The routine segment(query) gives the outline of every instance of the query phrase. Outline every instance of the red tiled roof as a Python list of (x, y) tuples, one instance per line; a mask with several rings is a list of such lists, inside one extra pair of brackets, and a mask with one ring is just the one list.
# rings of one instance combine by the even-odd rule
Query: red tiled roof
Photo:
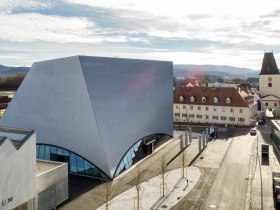
[[(249, 101), (251, 100), (252, 102), (252, 97), (248, 93), (241, 89), (229, 87), (183, 87), (176, 89), (176, 90), (174, 94), (174, 103), (179, 104), (188, 104), (203, 105), (220, 106), (241, 107), (248, 107), (251, 105)], [(228, 96), (231, 100), (231, 103), (229, 104), (226, 103), (226, 99)], [(189, 101), (191, 96), (195, 96), (195, 101), (193, 102)], [(218, 103), (214, 103), (214, 98), (218, 96)], [(202, 97), (206, 97), (206, 102), (202, 102)], [(180, 101), (180, 96), (184, 97), (184, 101)]]

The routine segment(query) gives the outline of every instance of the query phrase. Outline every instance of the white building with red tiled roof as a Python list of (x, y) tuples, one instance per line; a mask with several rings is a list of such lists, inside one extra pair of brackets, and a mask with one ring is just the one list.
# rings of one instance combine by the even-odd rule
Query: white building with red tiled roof
[(246, 125), (250, 125), (256, 119), (257, 109), (257, 104), (253, 94), (249, 90), (245, 90), (240, 88), (224, 87), (185, 87), (178, 88), (174, 93), (174, 97), (173, 114), (174, 123), (196, 123), (223, 124)]

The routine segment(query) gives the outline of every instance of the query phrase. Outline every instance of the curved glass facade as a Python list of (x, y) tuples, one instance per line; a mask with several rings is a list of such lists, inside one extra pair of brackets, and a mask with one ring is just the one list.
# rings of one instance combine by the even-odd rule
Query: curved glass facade
[(41, 144), (37, 144), (36, 147), (36, 155), (37, 159), (56, 161), (63, 162), (67, 162), (68, 164), (69, 173), (72, 173), (80, 175), (84, 175), (92, 177), (105, 179), (109, 179), (109, 177), (99, 169), (91, 163), (80, 156), (72, 152), (62, 148), (55, 146)]
[(152, 150), (157, 148), (164, 143), (172, 138), (171, 136), (164, 134), (153, 134), (142, 139), (132, 146), (124, 156), (122, 160), (120, 162), (115, 172), (114, 177), (116, 177), (129, 168), (143, 158), (150, 154), (149, 151), (149, 146), (153, 147), (153, 149)]

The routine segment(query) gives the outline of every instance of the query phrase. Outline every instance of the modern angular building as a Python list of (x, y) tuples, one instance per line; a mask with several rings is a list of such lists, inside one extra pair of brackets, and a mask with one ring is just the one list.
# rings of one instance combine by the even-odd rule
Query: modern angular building
[(34, 63), (28, 74), (18, 90), (0, 122), (0, 125), (31, 129), (35, 130), (37, 135), (37, 158), (40, 159), (60, 161), (69, 163), (69, 172), (82, 175), (107, 179), (111, 179), (117, 176), (139, 160), (149, 154), (158, 146), (172, 135), (172, 108), (173, 98), (172, 91), (173, 67), (172, 62), (82, 56), (71, 57)]

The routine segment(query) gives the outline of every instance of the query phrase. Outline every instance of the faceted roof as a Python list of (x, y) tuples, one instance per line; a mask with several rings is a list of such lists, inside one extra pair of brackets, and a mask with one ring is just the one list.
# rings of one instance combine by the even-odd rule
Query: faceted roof
[(279, 74), (279, 71), (277, 66), (276, 61), (274, 57), (273, 52), (267, 52), (264, 54), (263, 63), (262, 61), (262, 66), (261, 70), (260, 75), (268, 75)]
[(172, 135), (172, 104), (173, 68), (172, 62), (99, 57), (79, 56), (70, 57), (34, 63), (28, 74), (18, 90), (0, 122), (0, 124), (5, 126), (34, 129), (37, 136), (37, 143), (53, 145), (67, 149), (78, 154), (95, 165), (112, 178), (118, 164), (126, 152), (137, 142), (144, 137), (152, 134), (161, 133)]

